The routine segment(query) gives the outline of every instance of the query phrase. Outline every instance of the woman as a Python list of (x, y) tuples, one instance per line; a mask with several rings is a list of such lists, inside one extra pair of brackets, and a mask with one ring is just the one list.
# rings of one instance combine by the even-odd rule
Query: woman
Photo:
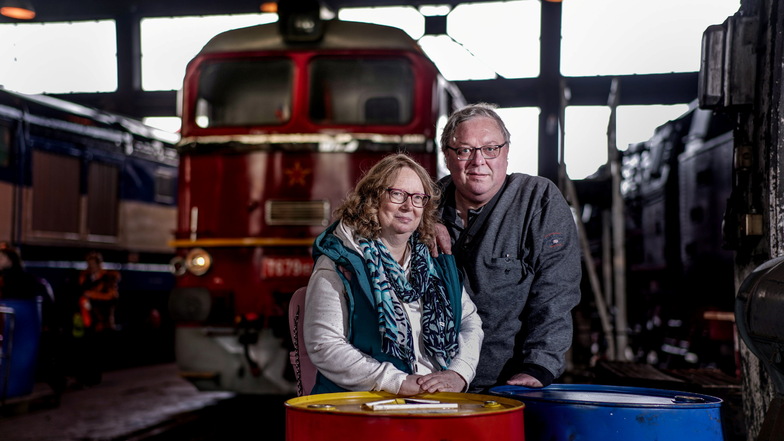
[(381, 390), (404, 396), (427, 392), (463, 392), (473, 378), (483, 337), (481, 322), (475, 306), (463, 289), (452, 256), (443, 254), (433, 259), (425, 243), (433, 243), (439, 193), (425, 169), (405, 154), (395, 154), (382, 159), (360, 181), (337, 212), (338, 220), (317, 238), (314, 244), (314, 269), (307, 289), (303, 332), (308, 355), (319, 371), (312, 393), (372, 390)]

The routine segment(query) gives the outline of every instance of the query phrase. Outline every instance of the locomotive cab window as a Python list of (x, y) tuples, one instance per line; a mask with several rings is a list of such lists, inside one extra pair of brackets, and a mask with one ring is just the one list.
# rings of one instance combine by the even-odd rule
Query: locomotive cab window
[(404, 58), (353, 59), (330, 58), (315, 58), (310, 67), (310, 92), (309, 115), (314, 122), (321, 124), (394, 125), (402, 125), (410, 122), (412, 115), (414, 88), (414, 76), (410, 63)]
[(236, 126), (279, 125), (289, 121), (291, 111), (292, 65), (291, 61), (286, 59), (267, 59), (263, 60), (250, 60), (212, 61), (205, 63), (200, 74), (198, 94), (195, 112), (196, 124), (202, 128)]

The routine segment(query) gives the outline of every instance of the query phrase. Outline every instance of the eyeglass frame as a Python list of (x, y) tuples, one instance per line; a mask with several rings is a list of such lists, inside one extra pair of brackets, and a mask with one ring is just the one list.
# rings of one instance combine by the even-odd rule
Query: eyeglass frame
[[(476, 150), (481, 150), (483, 159), (493, 159), (497, 158), (500, 154), (502, 148), (508, 145), (509, 141), (505, 141), (504, 143), (496, 145), (492, 144), (485, 145), (478, 147), (467, 147), (455, 148), (447, 145), (446, 148), (451, 150), (455, 152), (456, 158), (460, 161), (468, 161), (474, 159), (476, 154)], [(486, 148), (496, 148), (498, 152), (495, 156), (488, 156), (484, 153)], [(464, 149), (470, 149), (471, 152), (467, 158), (460, 158), (458, 151)]]
[[(427, 204), (431, 198), (431, 196), (427, 194), (423, 193), (410, 193), (400, 189), (389, 187), (385, 189), (385, 191), (388, 197), (389, 201), (395, 204), (402, 205), (410, 198), (413, 206), (417, 208), (424, 208)], [(396, 202), (393, 198), (392, 193), (390, 193), (394, 191), (402, 193), (406, 195), (404, 199), (400, 202)], [(424, 199), (421, 205), (417, 205), (415, 201), (414, 196), (420, 196)]]

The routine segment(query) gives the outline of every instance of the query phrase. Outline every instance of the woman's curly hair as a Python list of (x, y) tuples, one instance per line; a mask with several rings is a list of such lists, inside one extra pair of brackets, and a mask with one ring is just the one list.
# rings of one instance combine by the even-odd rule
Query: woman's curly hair
[(422, 218), (417, 230), (420, 236), (419, 240), (425, 243), (431, 243), (435, 241), (435, 225), (438, 221), (437, 209), (441, 193), (431, 177), (423, 167), (408, 155), (402, 153), (398, 153), (385, 157), (371, 168), (360, 180), (341, 205), (335, 212), (336, 216), (353, 229), (359, 236), (374, 240), (379, 238), (381, 227), (378, 218), (379, 208), (388, 187), (392, 185), (399, 171), (404, 168), (408, 168), (414, 171), (419, 177), (423, 185), (424, 192), (430, 196), (430, 200), (423, 208)]

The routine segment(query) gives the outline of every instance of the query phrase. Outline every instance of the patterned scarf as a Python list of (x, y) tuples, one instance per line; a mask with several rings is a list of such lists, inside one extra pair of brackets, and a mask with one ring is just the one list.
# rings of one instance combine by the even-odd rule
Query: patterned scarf
[(415, 240), (416, 233), (409, 242), (412, 250), (410, 281), (406, 277), (405, 272), (390, 254), (385, 245), (379, 240), (372, 241), (362, 238), (358, 242), (371, 277), (371, 286), (379, 315), (379, 331), (382, 337), (382, 348), (385, 353), (407, 361), (413, 369), (415, 358), (411, 326), (401, 302), (409, 303), (422, 298), (423, 309), (422, 318), (422, 335), (426, 353), (434, 358), (443, 370), (447, 369), (452, 359), (458, 353), (458, 346), (453, 311), (447, 297), (444, 285), (437, 274), (427, 246)]

